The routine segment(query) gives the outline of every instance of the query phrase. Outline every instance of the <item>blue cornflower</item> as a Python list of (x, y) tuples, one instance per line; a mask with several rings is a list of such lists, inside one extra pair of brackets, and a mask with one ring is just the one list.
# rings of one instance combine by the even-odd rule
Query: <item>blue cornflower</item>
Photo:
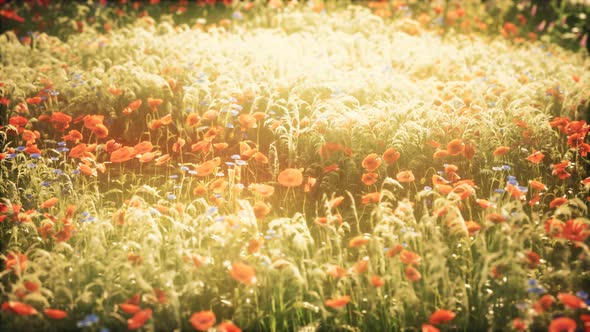
[(547, 291), (541, 286), (536, 286), (532, 287), (529, 287), (527, 290), (527, 292), (532, 293), (537, 295), (541, 295), (545, 293)]
[(89, 314), (82, 320), (77, 322), (77, 327), (80, 328), (87, 327), (91, 326), (99, 321), (99, 317), (95, 314)]
[(207, 216), (210, 216), (216, 213), (217, 213), (218, 209), (218, 208), (214, 206), (211, 206), (207, 208), (206, 212)]

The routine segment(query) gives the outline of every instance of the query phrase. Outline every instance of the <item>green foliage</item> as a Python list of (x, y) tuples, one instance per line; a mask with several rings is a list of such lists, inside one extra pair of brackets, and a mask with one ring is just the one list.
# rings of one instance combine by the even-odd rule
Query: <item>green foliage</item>
[[(104, 33), (97, 24), (62, 39), (35, 32), (30, 43), (9, 32), (0, 36), (0, 113), (2, 117), (0, 166), (1, 330), (59, 330), (75, 328), (125, 330), (133, 316), (124, 309), (132, 303), (153, 311), (142, 330), (190, 330), (192, 314), (211, 309), (218, 323), (230, 320), (245, 330), (358, 331), (419, 330), (438, 309), (447, 309), (457, 315), (440, 330), (507, 330), (518, 317), (533, 327), (546, 328), (557, 312), (579, 321), (584, 309), (565, 308), (561, 300), (543, 312), (534, 309), (543, 294), (588, 292), (588, 158), (584, 151), (588, 124), (577, 122), (589, 101), (589, 56), (540, 41), (517, 42), (506, 37), (459, 33), (449, 28), (443, 39), (435, 25), (400, 18), (404, 9), (393, 12), (394, 21), (374, 8), (351, 6), (328, 12), (308, 6), (254, 9), (246, 19), (213, 26), (180, 24), (162, 14), (159, 21), (147, 16)], [(302, 176), (302, 184), (288, 185), (280, 177), (287, 168)], [(110, 133), (103, 137), (85, 121), (97, 115)], [(127, 162), (114, 159), (116, 143), (135, 152)], [(26, 317), (10, 306), (17, 302), (34, 307), (38, 313)], [(69, 315), (62, 321), (51, 319), (43, 309), (62, 309)], [(52, 117), (60, 112), (71, 117), (63, 131)], [(400, 159), (390, 161), (384, 152), (398, 150)], [(464, 150), (453, 154), (450, 145), (457, 139)], [(75, 129), (83, 136), (79, 142), (66, 137)], [(240, 270), (238, 263), (254, 269), (254, 276)], [(115, 8), (92, 7), (107, 16)], [(198, 125), (187, 122), (191, 114), (200, 116)], [(152, 144), (148, 152), (137, 152), (146, 141)], [(536, 150), (545, 156), (538, 161), (530, 161)], [(374, 184), (361, 177), (375, 172)], [(80, 4), (79, 15), (92, 15)], [(365, 161), (375, 153), (374, 168)], [(410, 170), (414, 180), (400, 176)], [(162, 102), (154, 107), (148, 104), (156, 98)], [(434, 157), (445, 149), (450, 155)], [(83, 155), (72, 153), (84, 146)], [(247, 11), (237, 3), (233, 9)]]

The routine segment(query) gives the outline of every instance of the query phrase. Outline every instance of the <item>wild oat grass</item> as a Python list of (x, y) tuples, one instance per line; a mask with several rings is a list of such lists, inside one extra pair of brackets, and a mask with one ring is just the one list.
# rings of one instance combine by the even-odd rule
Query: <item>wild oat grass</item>
[[(41, 33), (33, 35), (32, 45), (23, 44), (12, 32), (0, 36), (0, 94), (10, 100), (3, 109), (3, 126), (1, 256), (6, 270), (0, 272), (3, 307), (0, 326), (8, 330), (124, 330), (140, 319), (125, 311), (123, 303), (153, 310), (139, 328), (146, 330), (191, 330), (191, 314), (211, 310), (219, 323), (230, 320), (245, 331), (331, 330), (368, 331), (438, 329), (471, 331), (519, 329), (513, 322), (518, 317), (532, 330), (546, 329), (556, 314), (573, 318), (579, 327), (588, 325), (586, 304), (575, 307), (558, 298), (552, 306), (540, 306), (541, 295), (571, 294), (585, 303), (588, 290), (588, 159), (582, 148), (588, 126), (580, 123), (581, 141), (567, 144), (575, 129), (560, 131), (549, 123), (557, 117), (570, 117), (570, 123), (587, 115), (590, 96), (590, 61), (586, 53), (573, 53), (543, 42), (514, 42), (501, 36), (439, 32), (410, 19), (385, 20), (365, 8), (350, 6), (326, 14), (303, 6), (265, 12), (229, 26), (177, 25), (165, 18), (158, 22), (148, 17), (104, 35), (89, 29), (64, 41)], [(149, 140), (158, 156), (171, 155), (168, 162), (112, 161), (111, 139), (125, 147)], [(61, 141), (73, 128), (80, 131), (86, 144), (98, 144), (83, 158), (69, 156), (79, 142)], [(380, 158), (376, 184), (363, 184), (363, 159), (373, 152)], [(102, 139), (84, 124), (84, 116), (101, 115), (110, 135)], [(454, 139), (474, 150), (435, 160), (434, 156)], [(288, 187), (276, 177), (288, 167), (301, 172), (304, 184)], [(40, 131), (34, 141), (41, 153), (26, 153), (23, 129)], [(48, 118), (58, 111), (69, 115), (68, 128), (60, 132)], [(389, 166), (381, 155), (391, 147), (400, 152), (400, 158)], [(67, 311), (65, 320), (54, 320), (42, 311), (49, 308)], [(440, 322), (430, 316), (441, 308), (457, 315)], [(253, 189), (252, 183), (266, 183), (275, 190), (270, 196)], [(202, 176), (202, 164), (220, 158), (211, 175)], [(264, 117), (248, 125), (239, 115), (260, 112)], [(189, 113), (197, 113), (202, 121), (194, 128), (185, 122)], [(536, 149), (546, 155), (539, 164), (526, 160)], [(138, 98), (143, 104), (128, 116), (122, 111)], [(553, 165), (569, 160), (563, 180)], [(151, 111), (146, 98), (162, 98), (162, 103)], [(398, 174), (409, 169), (416, 179), (405, 182)], [(170, 113), (171, 120), (157, 129), (152, 124)], [(51, 197), (59, 198), (56, 205), (43, 209), (41, 204)], [(543, 182), (547, 190), (531, 189), (529, 180)], [(441, 175), (448, 187), (433, 185), (434, 175)], [(556, 197), (566, 197), (565, 205), (549, 207)], [(501, 145), (510, 148), (505, 155), (492, 155)], [(26, 100), (38, 94), (45, 98), (39, 104)], [(27, 117), (29, 123), (17, 125), (15, 116)], [(185, 146), (173, 151), (178, 138), (185, 139)], [(459, 167), (455, 172), (444, 172), (449, 163)], [(97, 174), (84, 174), (83, 163)], [(190, 148), (201, 141), (208, 149)], [(255, 268), (251, 277), (244, 266)], [(512, 186), (522, 193), (511, 195)]]

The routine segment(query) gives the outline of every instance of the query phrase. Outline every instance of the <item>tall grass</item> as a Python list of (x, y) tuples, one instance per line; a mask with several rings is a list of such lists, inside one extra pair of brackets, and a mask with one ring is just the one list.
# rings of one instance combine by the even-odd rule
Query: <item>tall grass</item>
[[(30, 120), (21, 129), (38, 130), (40, 155), (20, 152), (26, 145), (16, 124), (3, 127), (1, 236), (4, 271), (0, 273), (3, 303), (24, 302), (40, 313), (26, 317), (7, 307), (0, 313), (1, 327), (8, 330), (127, 329), (131, 315), (121, 309), (139, 293), (138, 306), (154, 310), (142, 330), (190, 330), (192, 313), (213, 310), (218, 324), (229, 319), (244, 330), (348, 330), (352, 331), (419, 330), (439, 308), (453, 311), (457, 317), (439, 326), (443, 330), (508, 330), (517, 317), (533, 328), (546, 328), (556, 314), (574, 318), (580, 327), (584, 308), (570, 309), (559, 302), (543, 311), (533, 309), (542, 294), (577, 293), (580, 300), (588, 290), (588, 212), (587, 155), (568, 144), (566, 135), (549, 125), (555, 117), (581, 118), (588, 106), (589, 59), (586, 53), (574, 53), (540, 41), (516, 43), (501, 37), (448, 33), (443, 39), (438, 31), (410, 20), (385, 20), (365, 8), (352, 6), (328, 13), (303, 6), (271, 11), (228, 27), (208, 25), (175, 25), (163, 18), (159, 23), (148, 17), (104, 35), (89, 29), (64, 41), (44, 34), (34, 34), (32, 45), (23, 44), (11, 32), (0, 36), (0, 95), (11, 100), (2, 109), (5, 124), (19, 114)], [(130, 147), (149, 140), (160, 155), (172, 155), (162, 166), (134, 158), (123, 163), (110, 162), (108, 139)], [(103, 115), (110, 134), (103, 139), (74, 119), (63, 133), (42, 117), (60, 111), (80, 120), (84, 115)], [(93, 177), (80, 172), (82, 159), (68, 156), (77, 143), (60, 143), (71, 128), (81, 131), (87, 144), (98, 144), (87, 164), (98, 173)], [(378, 182), (369, 185), (362, 183), (363, 161), (371, 152), (381, 156), (389, 147), (401, 152), (397, 162), (377, 166)], [(545, 230), (551, 217), (562, 225), (574, 219), (582, 229), (577, 240)], [(462, 154), (436, 159), (432, 156), (456, 138), (475, 149), (472, 157)], [(277, 178), (286, 169), (302, 169), (303, 185), (288, 187)], [(232, 277), (238, 262), (255, 268), (255, 283)], [(213, 144), (227, 143), (227, 147), (191, 152), (191, 145), (206, 141), (214, 128)], [(540, 181), (547, 186), (536, 205), (527, 203), (535, 196), (528, 180)], [(551, 174), (556, 163), (571, 160), (566, 180)], [(196, 169), (215, 158), (221, 161), (211, 174), (202, 177)], [(456, 187), (449, 193), (431, 183), (438, 173)], [(57, 322), (42, 312), (48, 308), (65, 310), (68, 318)], [(239, 115), (263, 113), (256, 126), (244, 124)], [(19, 252), (29, 260), (22, 269), (8, 263)], [(274, 187), (271, 197), (251, 188), (257, 182)], [(544, 159), (536, 165), (526, 159), (535, 150), (543, 151)], [(333, 309), (330, 300), (350, 295), (350, 303)], [(48, 93), (40, 104), (25, 101), (46, 88)], [(522, 200), (505, 191), (512, 184), (521, 185)], [(190, 113), (197, 113), (202, 121), (194, 128), (185, 122)], [(122, 111), (138, 98), (143, 104), (128, 116)], [(72, 223), (72, 234), (65, 241), (55, 235)], [(158, 129), (149, 126), (170, 113), (172, 120)], [(411, 169), (416, 180), (406, 182), (397, 175)], [(163, 103), (151, 111), (146, 98), (161, 98)], [(549, 207), (555, 196), (568, 198), (562, 206)], [(179, 137), (187, 141), (179, 153), (172, 148)], [(363, 202), (364, 194), (379, 192), (378, 200)], [(500, 145), (511, 148), (505, 155), (492, 155)], [(43, 208), (43, 201), (56, 196), (58, 204)], [(407, 272), (410, 266), (422, 276), (413, 281)], [(253, 157), (247, 150), (256, 149), (268, 159)], [(419, 256), (419, 262), (403, 262), (412, 253)], [(457, 172), (444, 172), (449, 163), (458, 166)], [(538, 254), (542, 260), (531, 263), (530, 252)], [(52, 228), (54, 233), (43, 234), (44, 227)], [(28, 114), (18, 103), (28, 103)]]

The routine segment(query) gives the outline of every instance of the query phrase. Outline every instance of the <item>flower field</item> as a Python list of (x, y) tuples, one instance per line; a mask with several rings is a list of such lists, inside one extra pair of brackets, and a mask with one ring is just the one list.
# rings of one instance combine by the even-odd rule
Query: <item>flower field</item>
[[(6, 31), (0, 37), (0, 331), (392, 331), (590, 331), (590, 223), (588, 210), (590, 199), (590, 59), (585, 49), (569, 50), (525, 30), (523, 19), (493, 27), (483, 5), (462, 6), (433, 1), (411, 6), (399, 1), (334, 6), (334, 2), (289, 3), (275, 0), (198, 6), (200, 16), (178, 23), (185, 2), (160, 4), (166, 11), (154, 16), (147, 2), (124, 10), (147, 10), (124, 22), (98, 15), (94, 25), (77, 20), (67, 37), (36, 31)], [(17, 26), (28, 18), (5, 8), (0, 14)], [(95, 10), (125, 16), (114, 5), (96, 4)], [(231, 12), (227, 19), (209, 7)]]

